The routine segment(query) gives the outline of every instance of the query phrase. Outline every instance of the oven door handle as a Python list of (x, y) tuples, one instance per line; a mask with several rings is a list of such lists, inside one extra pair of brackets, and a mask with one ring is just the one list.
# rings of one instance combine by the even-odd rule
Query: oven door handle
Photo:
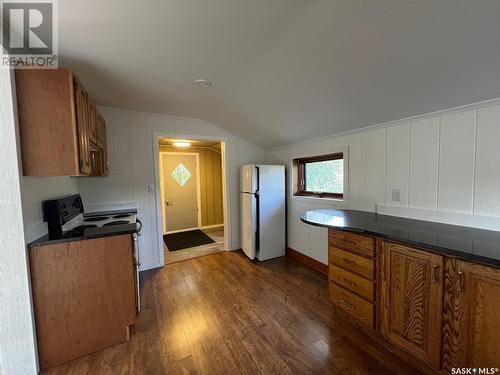
[(139, 250), (138, 237), (138, 233), (134, 233), (133, 235), (134, 245), (134, 261), (135, 265), (136, 281), (136, 308), (137, 312), (141, 312), (141, 303), (140, 288), (139, 269), (140, 265), (139, 258)]

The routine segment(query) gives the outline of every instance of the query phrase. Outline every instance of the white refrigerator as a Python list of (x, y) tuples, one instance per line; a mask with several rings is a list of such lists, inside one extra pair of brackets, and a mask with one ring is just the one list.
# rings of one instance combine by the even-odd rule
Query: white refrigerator
[(245, 165), (240, 168), (241, 223), (241, 245), (244, 252), (250, 259), (257, 259), (261, 261), (285, 255), (286, 240), (285, 203), (285, 167), (281, 165)]

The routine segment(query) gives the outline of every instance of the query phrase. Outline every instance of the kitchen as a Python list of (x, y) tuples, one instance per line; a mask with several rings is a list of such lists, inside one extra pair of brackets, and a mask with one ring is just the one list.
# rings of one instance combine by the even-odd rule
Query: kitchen
[[(500, 96), (498, 77), (498, 4), (486, 1), (475, 4), (384, 2), (371, 3), (306, 1), (246, 4), (239, 2), (153, 2), (140, 9), (130, 4), (59, 1), (59, 65), (57, 69), (8, 69), (0, 72), (0, 108), (2, 163), (1, 201), (2, 259), (0, 274), (2, 300), (10, 301), (0, 308), (0, 370), (1, 374), (62, 373), (244, 373), (449, 373), (458, 368), (500, 368), (498, 303), (500, 295), (499, 176)], [(223, 249), (212, 254), (167, 264), (165, 257), (158, 139), (223, 143), (221, 156)], [(98, 9), (91, 25), (83, 21), (82, 13)], [(136, 21), (142, 26), (138, 35), (130, 28)], [(126, 48), (133, 40), (137, 54)]]

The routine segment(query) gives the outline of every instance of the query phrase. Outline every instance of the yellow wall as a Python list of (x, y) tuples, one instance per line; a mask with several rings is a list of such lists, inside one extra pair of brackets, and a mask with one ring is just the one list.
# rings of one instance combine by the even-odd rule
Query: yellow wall
[(200, 184), (201, 212), (202, 226), (206, 226), (219, 224), (223, 224), (223, 211), (222, 188), (222, 164), (221, 153), (208, 148), (201, 148), (191, 147), (183, 149), (171, 146), (159, 145), (159, 152), (186, 152), (199, 154)]

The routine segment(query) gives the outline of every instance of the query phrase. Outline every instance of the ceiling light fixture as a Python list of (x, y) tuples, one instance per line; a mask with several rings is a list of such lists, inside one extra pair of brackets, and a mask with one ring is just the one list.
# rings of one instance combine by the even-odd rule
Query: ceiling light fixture
[(187, 141), (175, 141), (174, 143), (173, 141), (173, 146), (178, 147), (187, 147), (191, 146), (191, 143)]
[(210, 87), (212, 84), (212, 82), (206, 79), (196, 79), (194, 82), (197, 86), (202, 87)]

